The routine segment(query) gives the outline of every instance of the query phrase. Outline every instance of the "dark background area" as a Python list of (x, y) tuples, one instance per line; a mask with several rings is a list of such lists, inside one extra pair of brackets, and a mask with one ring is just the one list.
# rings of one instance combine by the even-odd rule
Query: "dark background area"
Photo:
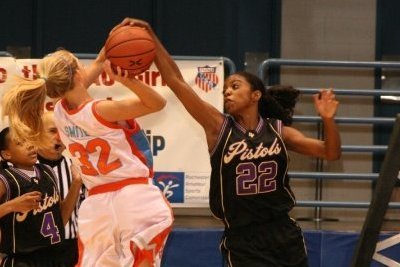
[[(97, 53), (103, 45), (110, 30), (125, 17), (135, 17), (148, 21), (171, 54), (189, 56), (220, 56), (230, 58), (234, 63), (238, 71), (246, 68), (247, 55), (262, 55), (268, 58), (280, 58), (281, 20), (281, 0), (204, 0), (200, 1), (180, 0), (61, 0), (54, 1), (38, 0), (0, 0), (0, 14), (0, 51), (9, 51), (16, 56), (14, 50), (20, 48), (32, 58), (39, 58), (61, 46), (75, 53)], [(377, 1), (376, 48), (376, 60), (400, 60), (400, 17), (398, 13), (400, 9), (400, 1), (396, 0)], [(396, 79), (400, 76), (399, 71), (376, 70), (376, 88), (396, 87), (400, 89), (400, 80), (397, 85)], [(383, 103), (380, 98), (375, 98), (375, 116), (391, 117), (400, 112), (400, 103)], [(385, 145), (389, 139), (392, 127), (376, 125), (374, 129), (374, 143)], [(383, 159), (383, 154), (376, 154), (374, 158), (374, 170), (378, 170)], [(381, 79), (383, 73), (387, 80)]]
[(201, 1), (177, 0), (89, 0), (82, 1), (68, 0), (46, 1), (42, 0), (0, 0), (0, 7), (1, 12), (0, 21), (2, 28), (0, 38), (0, 51), (6, 51), (13, 47), (30, 47), (30, 57), (41, 57), (61, 46), (75, 53), (97, 53), (104, 43), (110, 30), (125, 17), (135, 17), (145, 20), (150, 23), (161, 40), (172, 55), (199, 56), (224, 56), (233, 60), (238, 70), (244, 68), (246, 52), (262, 53), (267, 54), (271, 57), (279, 57), (280, 37), (280, 18), (281, 8), (280, 1), (268, 0), (205, 0)]
[[(201, 1), (181, 0), (60, 0), (55, 1), (37, 0), (0, 0), (0, 7), (1, 12), (0, 21), (0, 51), (7, 51), (7, 47), (31, 47), (31, 57), (40, 57), (62, 46), (76, 53), (97, 53), (103, 44), (110, 30), (125, 17), (135, 17), (148, 21), (172, 55), (200, 56), (224, 56), (233, 60), (239, 69), (243, 68), (246, 52), (265, 53), (270, 57), (280, 57), (281, 0), (205, 0)], [(377, 16), (376, 59), (380, 60), (388, 55), (400, 55), (400, 17), (397, 13), (400, 9), (400, 1), (394, 0), (377, 1)]]
[[(377, 13), (376, 36), (376, 61), (400, 61), (400, 18), (399, 14), (400, 8), (400, 1), (396, 0), (389, 0), (381, 1), (377, 0)], [(377, 69), (375, 77), (375, 87), (390, 90), (400, 90), (400, 71), (397, 69)], [(380, 97), (376, 97), (375, 100), (374, 116), (381, 117), (395, 117), (400, 111), (400, 101), (394, 102), (382, 101)], [(379, 145), (387, 145), (393, 129), (393, 126), (387, 125), (374, 125), (374, 144)], [(379, 172), (382, 163), (385, 155), (381, 153), (375, 153), (374, 158), (373, 171)], [(400, 182), (398, 182), (397, 186), (400, 186)]]

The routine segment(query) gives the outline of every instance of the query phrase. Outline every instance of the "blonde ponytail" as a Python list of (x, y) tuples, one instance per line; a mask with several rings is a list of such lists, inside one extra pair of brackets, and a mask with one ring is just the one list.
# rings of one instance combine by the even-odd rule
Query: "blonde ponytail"
[(60, 50), (44, 58), (39, 65), (38, 72), (39, 74), (36, 80), (25, 79), (27, 78), (16, 77), (16, 85), (6, 92), (2, 100), (2, 116), (8, 116), (11, 129), (14, 137), (32, 142), (36, 146), (40, 147), (47, 141), (44, 132), (42, 120), (46, 95), (51, 98), (58, 98), (63, 97), (65, 93), (74, 87), (74, 76), (78, 68), (78, 60), (73, 54), (65, 50)]
[(41, 117), (44, 110), (44, 104), (46, 97), (46, 84), (44, 79), (40, 79), (32, 80), (15, 76), (16, 81), (16, 85), (14, 86), (4, 94), (2, 101), (2, 116), (8, 116), (10, 127), (13, 131), (12, 132), (15, 137), (24, 140), (28, 140), (37, 146), (42, 140), (43, 126)]

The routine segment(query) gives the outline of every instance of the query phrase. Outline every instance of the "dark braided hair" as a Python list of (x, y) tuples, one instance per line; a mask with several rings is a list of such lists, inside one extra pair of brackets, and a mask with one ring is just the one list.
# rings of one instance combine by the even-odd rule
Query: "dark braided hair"
[(261, 79), (256, 76), (247, 72), (242, 71), (234, 73), (243, 77), (250, 85), (253, 91), (260, 91), (262, 95), (258, 105), (259, 112), (262, 118), (272, 118), (281, 120), (283, 124), (288, 126), (292, 124), (293, 118), (294, 108), (298, 100), (299, 95), (300, 91), (289, 85), (275, 85), (270, 87), (266, 89), (264, 84)]
[(0, 133), (0, 155), (1, 159), (0, 164), (0, 168), (2, 168), (4, 169), (8, 167), (8, 163), (7, 162), (3, 157), (1, 153), (2, 151), (7, 149), (8, 147), (8, 142), (9, 142), (8, 138), (10, 130), (10, 128), (9, 127), (5, 127)]

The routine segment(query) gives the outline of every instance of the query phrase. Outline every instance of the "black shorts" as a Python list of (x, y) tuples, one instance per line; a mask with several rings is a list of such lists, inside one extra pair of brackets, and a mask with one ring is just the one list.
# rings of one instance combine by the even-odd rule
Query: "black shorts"
[(26, 254), (21, 254), (11, 255), (4, 258), (0, 263), (0, 267), (74, 267), (78, 260), (78, 254), (77, 239), (72, 239), (70, 240), (63, 240), (62, 243), (45, 248), (34, 251)]
[(65, 267), (73, 267), (77, 264), (78, 260), (78, 240), (76, 239), (67, 239), (63, 240), (59, 248), (60, 252), (60, 257), (65, 265)]
[(44, 249), (40, 249), (40, 250), (25, 254), (18, 254), (6, 256), (2, 261), (0, 265), (2, 267), (67, 267), (59, 256), (58, 252), (54, 252), (52, 248), (48, 248)]
[(232, 267), (263, 267), (267, 266), (272, 267), (307, 267), (308, 263), (305, 245), (303, 235), (301, 229), (295, 221), (286, 215), (271, 222), (259, 223), (236, 229), (226, 229), (222, 240), (220, 248), (227, 266)]

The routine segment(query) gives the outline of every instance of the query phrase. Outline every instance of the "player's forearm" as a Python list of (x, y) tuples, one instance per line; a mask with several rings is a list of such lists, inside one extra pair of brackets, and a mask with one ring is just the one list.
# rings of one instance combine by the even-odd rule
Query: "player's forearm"
[(103, 71), (104, 67), (103, 65), (105, 60), (105, 58), (103, 54), (103, 51), (101, 51), (97, 57), (88, 68), (87, 71), (89, 86), (98, 78)]
[(123, 84), (138, 96), (143, 105), (154, 111), (158, 111), (165, 107), (166, 103), (166, 100), (156, 91), (142, 82), (138, 80), (128, 80)]
[(81, 182), (73, 181), (69, 189), (68, 193), (66, 197), (61, 203), (61, 213), (64, 226), (65, 225), (67, 224), (76, 205), (80, 194), (80, 191), (82, 184)]
[(0, 205), (0, 218), (1, 218), (12, 212), (13, 212), (13, 207), (12, 202), (8, 201)]
[(171, 89), (176, 88), (175, 83), (178, 83), (180, 81), (184, 81), (183, 77), (177, 65), (168, 52), (156, 35), (152, 30), (151, 32), (156, 48), (156, 57), (154, 61), (164, 80), (167, 84)]
[(339, 132), (335, 121), (333, 117), (329, 119), (323, 119), (324, 129), (325, 137), (324, 135), (325, 145), (325, 158), (328, 160), (336, 160), (340, 158), (341, 156), (341, 141)]

